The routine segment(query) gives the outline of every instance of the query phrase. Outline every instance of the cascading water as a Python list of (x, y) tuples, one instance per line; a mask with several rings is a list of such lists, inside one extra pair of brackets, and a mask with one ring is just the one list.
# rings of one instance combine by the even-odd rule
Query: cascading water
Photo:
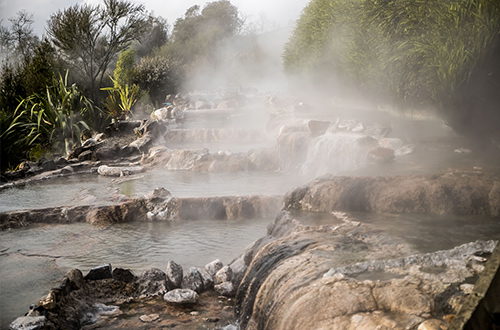
[(301, 175), (307, 177), (312, 177), (322, 175), (328, 173), (336, 173), (353, 170), (365, 166), (369, 160), (367, 156), (370, 151), (378, 146), (378, 141), (375, 139), (362, 134), (347, 132), (326, 132), (325, 134), (313, 139), (309, 145), (306, 159), (300, 170)]

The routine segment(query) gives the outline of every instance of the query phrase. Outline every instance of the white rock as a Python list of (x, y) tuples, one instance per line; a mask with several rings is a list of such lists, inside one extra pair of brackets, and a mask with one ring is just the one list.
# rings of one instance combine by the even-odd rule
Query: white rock
[(197, 303), (197, 302), (199, 298), (198, 294), (194, 291), (189, 289), (176, 289), (166, 293), (163, 297), (165, 301), (169, 303), (180, 304), (192, 304)]

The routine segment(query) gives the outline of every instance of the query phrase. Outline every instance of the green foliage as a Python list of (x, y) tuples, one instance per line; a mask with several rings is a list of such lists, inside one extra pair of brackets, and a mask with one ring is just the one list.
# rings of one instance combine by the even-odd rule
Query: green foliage
[(91, 121), (94, 114), (91, 102), (81, 94), (76, 85), (68, 86), (66, 78), (53, 79), (52, 85), (47, 87), (45, 94), (34, 94), (21, 101), (12, 115), (8, 117), (7, 112), (2, 112), (1, 122), (3, 127), (0, 136), (0, 141), (9, 156), (6, 164), (2, 164), (3, 168), (14, 165), (21, 159), (17, 157), (30, 158), (29, 149), (54, 149), (61, 150), (64, 142), (65, 146), (69, 143), (76, 144), (80, 143), (80, 129), (90, 129), (86, 121)]
[(179, 18), (175, 23), (170, 40), (162, 50), (162, 54), (169, 58), (173, 58), (183, 64), (187, 69), (187, 75), (200, 65), (208, 65), (215, 67), (220, 64), (217, 55), (216, 50), (222, 41), (233, 36), (238, 33), (243, 23), (236, 7), (226, 0), (222, 0), (208, 3), (200, 12), (200, 6), (194, 6), (188, 9), (183, 18)]
[(461, 102), (461, 94), (468, 84), (472, 73), (488, 61), (499, 61), (491, 57), (492, 51), (499, 39), (500, 27), (500, 4), (495, 0), (416, 0), (412, 1), (398, 0), (312, 0), (304, 10), (284, 51), (284, 68), (289, 73), (316, 77), (322, 74), (343, 78), (348, 77), (351, 82), (366, 90), (374, 90), (410, 106), (434, 105), (440, 108), (444, 117), (450, 118), (456, 115), (457, 104)]
[(123, 86), (129, 84), (133, 81), (135, 74), (134, 63), (135, 65), (135, 53), (134, 48), (130, 47), (127, 49), (120, 53), (114, 72), (114, 87)]
[(166, 94), (175, 94), (178, 88), (181, 74), (181, 64), (173, 60), (163, 56), (149, 56), (141, 59), (139, 63), (136, 67), (135, 83), (139, 85), (142, 90), (147, 92), (152, 102), (158, 106), (164, 102)]
[(111, 62), (118, 53), (126, 48), (143, 33), (146, 26), (146, 19), (144, 15), (144, 6), (135, 4), (126, 0), (105, 0), (103, 6), (93, 6), (86, 4), (78, 4), (53, 14), (48, 22), (48, 33), (57, 50), (61, 53), (62, 58), (67, 62), (67, 66), (73, 71), (73, 75), (83, 78), (81, 83), (89, 89), (93, 100), (97, 99), (99, 90), (103, 83), (103, 80)]
[(132, 108), (137, 101), (140, 97), (140, 90), (138, 85), (134, 85), (130, 86), (127, 84), (121, 85), (115, 80), (111, 78), (114, 84), (114, 87), (102, 88), (102, 90), (108, 91), (108, 97), (104, 100), (103, 104), (105, 109), (104, 111), (109, 115), (107, 116), (116, 119), (124, 119), (130, 117), (131, 115)]
[(138, 57), (141, 58), (149, 55), (153, 52), (157, 50), (167, 43), (168, 37), (169, 27), (166, 20), (160, 16), (157, 17), (150, 15), (147, 20), (146, 24), (145, 31), (138, 40), (133, 43), (133, 47)]

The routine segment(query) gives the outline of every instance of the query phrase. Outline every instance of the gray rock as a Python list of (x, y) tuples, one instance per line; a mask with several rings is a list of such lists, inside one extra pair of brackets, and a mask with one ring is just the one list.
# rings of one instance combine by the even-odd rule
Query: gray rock
[(84, 287), (85, 285), (85, 280), (80, 270), (76, 269), (71, 269), (65, 276), (61, 282), (60, 286), (58, 288), (62, 295), (65, 295), (72, 291), (80, 289)]
[(144, 273), (138, 280), (139, 284), (138, 292), (140, 296), (144, 297), (151, 296), (155, 296), (164, 294), (168, 291), (167, 286), (167, 275), (161, 270), (156, 268), (152, 268)]
[(197, 303), (199, 298), (198, 294), (194, 291), (189, 289), (176, 289), (166, 293), (163, 298), (167, 303), (180, 304), (193, 304)]
[(105, 176), (113, 176), (115, 177), (132, 175), (140, 173), (144, 171), (144, 167), (140, 166), (133, 166), (113, 167), (105, 165), (100, 165), (102, 166), (99, 166), (97, 171), (100, 175)]
[(41, 165), (41, 169), (42, 167), (43, 171), (49, 171), (56, 170), (57, 168), (57, 166), (54, 160), (45, 160)]
[(201, 276), (204, 290), (208, 290), (213, 288), (214, 284), (214, 280), (213, 276), (208, 273), (205, 269), (201, 268), (197, 268)]
[(55, 160), (55, 165), (56, 163), (57, 167), (63, 167), (69, 164), (68, 160), (63, 157), (60, 157)]
[(166, 271), (167, 279), (167, 288), (170, 290), (181, 288), (183, 277), (183, 271), (182, 266), (179, 265), (173, 261), (169, 261), (167, 265)]
[(36, 317), (28, 316), (23, 316), (25, 317), (20, 317), (14, 320), (10, 325), (9, 329), (12, 330), (41, 330), (45, 328), (46, 326), (47, 320), (45, 316), (34, 316)]
[(172, 194), (166, 189), (162, 187), (158, 188), (156, 188), (152, 191), (145, 195), (145, 198), (150, 200), (154, 202), (162, 201), (172, 196)]
[(78, 155), (78, 160), (81, 162), (85, 161), (92, 160), (93, 156), (93, 152), (90, 150), (86, 150), (88, 151), (84, 151)]
[(85, 280), (82, 273), (79, 269), (73, 269), (66, 273), (65, 277), (69, 279), (75, 285), (77, 289), (80, 289), (84, 287), (85, 285)]
[(140, 320), (145, 323), (151, 323), (156, 321), (160, 319), (160, 318), (159, 314), (151, 314), (147, 315), (143, 315), (139, 317)]
[(85, 276), (85, 280), (100, 280), (110, 278), (112, 278), (112, 269), (111, 264), (105, 264), (91, 269), (87, 275)]
[(152, 145), (154, 140), (154, 135), (150, 132), (146, 132), (143, 136), (129, 144), (130, 147), (135, 148), (141, 152), (147, 152)]
[(205, 268), (207, 271), (211, 276), (215, 276), (215, 275), (219, 270), (223, 268), (223, 263), (218, 259), (215, 260), (205, 266)]
[(216, 273), (215, 278), (215, 282), (216, 284), (220, 284), (224, 282), (228, 282), (232, 280), (233, 276), (233, 272), (231, 268), (229, 266), (225, 266), (222, 268)]
[(127, 283), (133, 282), (136, 278), (135, 274), (129, 269), (117, 268), (115, 268), (112, 273), (113, 278), (120, 281)]
[(129, 157), (131, 156), (139, 153), (139, 150), (135, 147), (128, 145), (121, 147), (121, 148), (119, 153), (121, 157)]
[(244, 260), (244, 256), (241, 256), (241, 257), (232, 262), (229, 266), (233, 273), (232, 280), (232, 281), (237, 287), (245, 275), (245, 274), (247, 267)]
[(228, 297), (234, 297), (236, 293), (236, 287), (233, 283), (228, 281), (229, 282), (224, 282), (220, 284), (215, 285), (214, 287), (215, 291), (219, 293), (220, 295)]
[(96, 158), (99, 160), (107, 160), (119, 158), (118, 157), (120, 151), (120, 149), (119, 147), (115, 148), (107, 147), (102, 147), (96, 151)]
[(183, 119), (184, 117), (184, 112), (180, 109), (178, 107), (174, 107), (171, 112), (171, 118), (174, 119)]
[(193, 267), (192, 266), (184, 276), (183, 281), (183, 287), (186, 288), (190, 289), (197, 292), (198, 293), (202, 292), (203, 288), (203, 282), (202, 277), (200, 273), (196, 268)]

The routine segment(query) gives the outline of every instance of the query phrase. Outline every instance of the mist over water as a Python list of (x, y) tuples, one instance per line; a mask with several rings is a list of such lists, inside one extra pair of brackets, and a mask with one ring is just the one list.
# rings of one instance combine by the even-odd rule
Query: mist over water
[(67, 271), (74, 268), (80, 269), (85, 274), (92, 268), (109, 262), (114, 267), (129, 268), (137, 275), (153, 267), (164, 270), (168, 261), (173, 260), (185, 269), (192, 267), (203, 267), (208, 263), (218, 258), (226, 265), (241, 253), (254, 240), (265, 235), (267, 226), (273, 219), (254, 219), (250, 220), (197, 220), (181, 222), (158, 222), (117, 224), (105, 229), (87, 224), (49, 225), (38, 225), (28, 228), (0, 232), (0, 290), (2, 297), (0, 308), (0, 328), (5, 329), (17, 317), (22, 315), (53, 287), (57, 287)]

